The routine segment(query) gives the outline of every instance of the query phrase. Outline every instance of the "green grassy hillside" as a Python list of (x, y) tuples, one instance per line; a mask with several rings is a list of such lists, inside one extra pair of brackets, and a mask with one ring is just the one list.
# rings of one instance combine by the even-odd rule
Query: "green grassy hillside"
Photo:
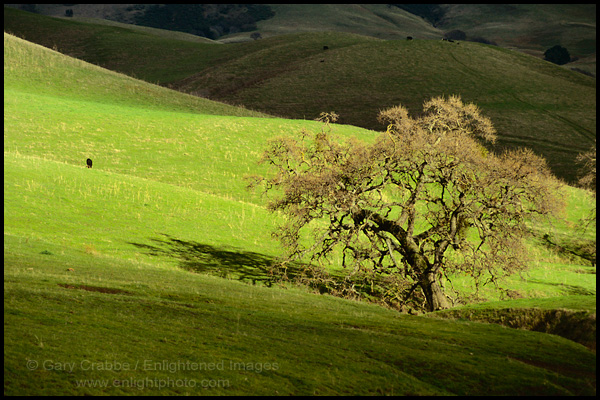
[[(441, 31), (435, 28), (421, 18), (398, 8), (380, 4), (272, 4), (271, 7), (275, 14), (272, 18), (257, 23), (257, 30), (264, 37), (301, 32), (336, 31), (375, 37), (383, 39), (405, 39), (408, 35), (420, 38), (439, 39), (442, 35)], [(248, 36), (248, 33), (229, 36)]]
[[(432, 394), (548, 394), (595, 394), (595, 354), (582, 345), (558, 336), (471, 322), (437, 320), (405, 315), (373, 305), (316, 295), (294, 287), (266, 287), (269, 265), (281, 252), (269, 234), (279, 218), (268, 213), (260, 196), (245, 189), (244, 175), (265, 172), (255, 163), (270, 137), (320, 127), (316, 122), (276, 118), (175, 92), (111, 72), (4, 34), (4, 342), (5, 395), (191, 395)], [(556, 290), (557, 278), (570, 287), (587, 287), (596, 294), (591, 274), (566, 273), (537, 269), (537, 296), (543, 297), (545, 286)], [(338, 134), (372, 137), (373, 132), (346, 125), (335, 126)], [(95, 160), (93, 169), (84, 168), (87, 156)]]
[(195, 42), (169, 31), (144, 28), (122, 24), (118, 26), (109, 25), (104, 21), (87, 22), (88, 20), (79, 21), (75, 19), (53, 18), (5, 7), (4, 20), (4, 31), (60, 52), (112, 70), (136, 76), (154, 83), (158, 80), (164, 80), (164, 67), (169, 63), (171, 79), (180, 79), (189, 76), (190, 69), (205, 66), (207, 56), (221, 58), (226, 47), (204, 39)]
[[(566, 47), (575, 61), (563, 67), (569, 69), (575, 68), (596, 75), (596, 4), (443, 4), (436, 10), (437, 18), (434, 22), (409, 13), (399, 8), (381, 4), (364, 5), (326, 4), (282, 4), (271, 6), (275, 13), (274, 17), (258, 23), (257, 31), (264, 37), (280, 34), (329, 30), (365, 35), (385, 39), (405, 39), (407, 35), (420, 39), (440, 39), (447, 32), (458, 30), (465, 32), (469, 41), (488, 40), (506, 48), (510, 48), (543, 59), (545, 50), (557, 44)], [(249, 38), (250, 32), (229, 35), (237, 39), (241, 37)]]
[[(320, 33), (286, 37), (291, 46), (274, 45), (265, 39), (263, 50), (219, 65), (173, 85), (178, 89), (237, 104), (245, 104), (255, 109), (295, 118), (313, 118), (323, 111), (337, 111), (342, 122), (378, 130), (384, 129), (375, 119), (379, 110), (402, 103), (414, 112), (419, 112), (424, 101), (433, 96), (459, 94), (466, 100), (476, 103), (492, 120), (498, 130), (500, 146), (530, 146), (547, 159), (556, 174), (568, 180), (575, 179), (574, 160), (577, 154), (592, 146), (595, 135), (595, 80), (523, 54), (481, 44), (464, 42), (459, 44), (429, 40), (391, 41), (363, 40), (352, 45), (338, 44), (340, 35)], [(297, 54), (291, 43), (301, 48), (313, 48), (312, 54)], [(326, 51), (317, 51), (325, 44), (330, 48)]]
[(439, 22), (438, 29), (446, 31), (457, 29), (462, 30), (470, 37), (482, 37), (495, 42), (504, 47), (516, 48), (536, 55), (542, 58), (544, 51), (557, 44), (567, 48), (572, 56), (582, 59), (590, 57), (589, 62), (593, 60), (595, 74), (596, 32), (596, 5), (592, 3), (586, 4), (513, 4), (509, 5), (487, 4), (450, 4), (442, 6), (444, 10), (444, 18)]
[(47, 17), (5, 8), (5, 30), (16, 33), (30, 40), (97, 64), (186, 92), (284, 117), (313, 119), (324, 111), (335, 111), (341, 116), (341, 122), (376, 130), (384, 129), (376, 120), (377, 111), (401, 103), (418, 113), (424, 101), (434, 96), (457, 94), (467, 101), (477, 103), (498, 128), (500, 147), (528, 146), (545, 157), (556, 174), (570, 182), (576, 178), (575, 156), (591, 147), (596, 134), (595, 115), (595, 79), (520, 53), (482, 44), (465, 42), (458, 44), (435, 40), (387, 41), (365, 36), (337, 32), (319, 32), (278, 36), (246, 43), (223, 45), (192, 42), (175, 38), (170, 34), (147, 33), (134, 28), (116, 27)]

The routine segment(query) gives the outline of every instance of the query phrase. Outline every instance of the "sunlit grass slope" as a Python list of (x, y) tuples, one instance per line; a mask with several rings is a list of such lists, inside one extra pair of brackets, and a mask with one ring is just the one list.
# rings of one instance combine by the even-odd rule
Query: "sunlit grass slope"
[[(233, 236), (259, 237), (267, 231), (256, 223), (247, 221), (248, 226), (240, 227), (240, 223), (253, 218), (270, 221), (258, 195), (246, 190), (245, 175), (260, 173), (257, 163), (269, 137), (297, 132), (304, 126), (317, 126), (315, 122), (285, 120), (274, 118), (243, 118), (235, 115), (263, 115), (175, 92), (103, 70), (5, 34), (5, 186), (5, 210), (7, 225), (15, 228), (21, 224), (28, 230), (31, 222), (19, 215), (19, 209), (29, 213), (36, 208), (48, 227), (53, 223), (71, 223), (74, 229), (54, 228), (44, 231), (45, 236), (56, 230), (64, 237), (71, 235), (79, 244), (86, 242), (77, 226), (106, 224), (106, 228), (120, 226), (115, 231), (139, 231), (140, 226), (120, 216), (115, 207), (125, 216), (137, 217), (144, 229), (137, 234), (141, 239), (157, 232), (170, 234), (184, 226), (185, 214), (193, 215), (188, 232), (195, 232), (194, 239), (203, 237), (210, 241), (221, 235), (221, 243), (229, 243)], [(23, 206), (21, 194), (32, 190), (32, 197), (25, 196), (28, 207), (9, 208), (10, 203)], [(213, 218), (217, 225), (209, 224), (201, 229), (197, 222), (203, 218)], [(48, 200), (67, 201), (64, 207), (48, 207)], [(90, 207), (95, 211), (90, 215), (78, 215), (76, 211)], [(95, 163), (91, 171), (83, 168), (88, 157)], [(212, 202), (222, 208), (223, 216), (205, 203)], [(268, 247), (271, 240), (268, 235), (259, 241)], [(165, 200), (177, 192), (180, 200)], [(158, 219), (148, 216), (147, 212), (154, 212)], [(175, 220), (163, 219), (170, 214)], [(157, 228), (148, 230), (155, 222)], [(351, 127), (340, 127), (347, 132)]]
[[(205, 40), (199, 41), (191, 41), (169, 31), (142, 28), (124, 25), (114, 26), (105, 22), (59, 18), (54, 18), (6, 7), (4, 11), (4, 31), (49, 48), (54, 48), (63, 53), (112, 70), (134, 75), (151, 82), (164, 79), (165, 65), (169, 65), (169, 76), (181, 79), (188, 76), (191, 68), (204, 66), (213, 57), (219, 58), (223, 56), (224, 47)], [(145, 70), (141, 74), (135, 71), (139, 69)]]
[[(4, 393), (8, 395), (165, 395), (188, 394), (199, 395), (424, 394), (595, 394), (595, 354), (581, 345), (557, 336), (509, 329), (494, 325), (428, 319), (405, 315), (373, 305), (316, 295), (296, 288), (265, 287), (269, 264), (281, 251), (269, 234), (278, 220), (264, 209), (264, 199), (245, 189), (244, 174), (265, 172), (255, 164), (269, 137), (320, 127), (316, 122), (273, 118), (169, 91), (94, 67), (5, 34), (4, 139)], [(336, 126), (338, 133), (371, 137), (374, 133), (350, 126)], [(92, 170), (84, 167), (88, 156), (95, 162)]]
[(38, 96), (65, 97), (72, 101), (78, 101), (109, 104), (148, 109), (222, 115), (255, 116), (264, 115), (239, 108), (179, 93), (116, 73), (112, 72), (73, 58), (67, 58), (57, 52), (47, 50), (39, 46), (4, 33), (4, 92), (11, 91)]

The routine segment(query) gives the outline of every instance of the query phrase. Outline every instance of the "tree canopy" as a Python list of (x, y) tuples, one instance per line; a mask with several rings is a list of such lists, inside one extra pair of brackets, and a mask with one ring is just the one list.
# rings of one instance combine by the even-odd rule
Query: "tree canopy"
[(334, 136), (329, 128), (336, 114), (323, 114), (324, 127), (317, 133), (302, 132), (299, 137), (284, 137), (273, 140), (262, 161), (272, 166), (274, 173), (263, 180), (267, 192), (275, 194), (269, 205), (270, 210), (283, 212), (288, 218), (275, 234), (287, 250), (288, 261), (305, 260), (313, 264), (338, 260), (351, 274), (364, 273), (379, 277), (393, 277), (394, 288), (387, 300), (401, 305), (410, 302), (429, 311), (451, 307), (452, 303), (445, 292), (444, 283), (454, 274), (467, 274), (478, 284), (496, 282), (500, 277), (525, 269), (527, 259), (522, 240), (527, 233), (526, 219), (554, 212), (560, 202), (556, 197), (558, 183), (552, 176), (544, 160), (527, 149), (493, 154), (482, 143), (494, 144), (496, 137), (493, 125), (473, 104), (464, 104), (459, 97), (434, 98), (424, 104), (424, 114), (412, 118), (404, 107), (398, 106), (381, 112), (379, 117), (388, 127), (374, 142), (369, 143), (356, 139), (344, 140)]
[(544, 59), (558, 65), (563, 65), (571, 61), (570, 55), (567, 49), (559, 45), (555, 45), (545, 51), (544, 55)]

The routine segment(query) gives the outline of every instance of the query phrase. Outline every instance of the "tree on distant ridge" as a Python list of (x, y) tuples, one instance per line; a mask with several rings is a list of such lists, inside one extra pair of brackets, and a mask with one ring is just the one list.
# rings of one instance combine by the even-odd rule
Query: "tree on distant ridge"
[(547, 50), (544, 54), (544, 59), (558, 65), (562, 65), (567, 63), (571, 61), (570, 55), (567, 49), (559, 45), (555, 45)]
[(471, 277), (476, 286), (498, 282), (501, 277), (525, 269), (527, 257), (522, 241), (528, 233), (526, 219), (555, 212), (560, 204), (557, 193), (558, 182), (551, 174), (544, 160), (526, 148), (497, 155), (487, 150), (478, 140), (494, 143), (496, 136), (491, 121), (481, 115), (477, 107), (454, 97), (434, 98), (424, 104), (424, 114), (413, 119), (402, 105), (381, 112), (378, 118), (389, 126), (373, 143), (368, 144), (357, 139), (343, 140), (332, 135), (330, 123), (336, 120), (335, 114), (323, 114), (324, 128), (314, 134), (303, 131), (299, 137), (284, 137), (273, 140), (263, 157), (263, 162), (271, 166), (274, 173), (266, 178), (259, 178), (267, 192), (275, 195), (269, 205), (269, 210), (282, 212), (287, 219), (275, 234), (288, 252), (284, 264), (294, 261), (307, 261), (314, 266), (337, 260), (354, 275), (359, 274), (383, 279), (393, 277), (386, 299), (391, 304), (416, 304), (432, 311), (453, 306), (443, 287), (450, 277), (460, 273)]

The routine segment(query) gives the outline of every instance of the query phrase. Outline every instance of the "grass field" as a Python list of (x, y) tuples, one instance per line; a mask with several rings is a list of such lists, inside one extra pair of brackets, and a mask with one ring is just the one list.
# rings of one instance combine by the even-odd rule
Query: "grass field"
[[(595, 354), (583, 345), (559, 336), (461, 320), (447, 320), (405, 315), (375, 305), (318, 295), (299, 287), (271, 285), (266, 266), (282, 253), (270, 234), (279, 217), (268, 213), (259, 194), (245, 190), (244, 175), (265, 173), (256, 163), (269, 138), (320, 127), (315, 121), (288, 120), (185, 95), (98, 68), (5, 34), (4, 133), (4, 395), (224, 395), (399, 394), (518, 395), (595, 394)], [(576, 289), (586, 294), (583, 301), (556, 300), (537, 307), (583, 309), (595, 313), (589, 299), (595, 299), (595, 275), (583, 272), (592, 269), (532, 243), (539, 256), (528, 281), (516, 279), (526, 297), (561, 297)], [(580, 190), (568, 189), (581, 210), (569, 216), (573, 222), (593, 203)], [(373, 131), (339, 124), (337, 134), (373, 137)], [(84, 168), (87, 156), (95, 160), (93, 169)], [(555, 229), (568, 233), (569, 220)]]

